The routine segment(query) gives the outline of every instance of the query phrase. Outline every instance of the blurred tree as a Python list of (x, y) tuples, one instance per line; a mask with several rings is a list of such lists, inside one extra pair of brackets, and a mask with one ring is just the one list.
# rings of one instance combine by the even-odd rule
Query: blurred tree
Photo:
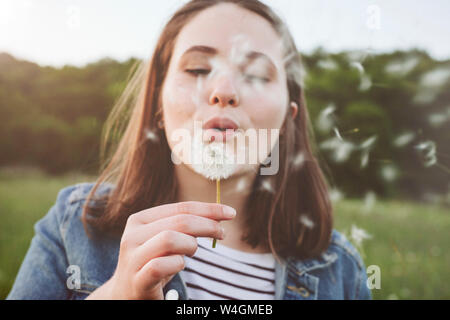
[[(326, 170), (331, 184), (347, 195), (361, 195), (371, 191), (382, 196), (407, 196), (416, 198), (425, 194), (447, 194), (449, 190), (450, 160), (450, 61), (435, 61), (424, 52), (416, 50), (375, 55), (364, 52), (344, 52), (330, 55), (321, 48), (309, 55), (302, 55), (306, 72), (305, 89), (309, 111), (319, 150), (319, 158)], [(31, 62), (21, 61), (6, 53), (0, 53), (0, 156), (0, 165), (28, 164), (38, 166), (51, 173), (60, 173), (71, 170), (79, 170), (96, 174), (99, 166), (99, 140), (103, 124), (117, 98), (125, 87), (127, 78), (136, 59), (132, 58), (122, 63), (106, 58), (82, 67), (65, 66), (61, 68), (43, 67)]]

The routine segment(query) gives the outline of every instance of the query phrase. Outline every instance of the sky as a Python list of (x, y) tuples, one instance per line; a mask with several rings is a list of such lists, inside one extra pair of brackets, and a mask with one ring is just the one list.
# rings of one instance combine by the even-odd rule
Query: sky
[[(122, 61), (132, 56), (148, 59), (151, 55), (155, 42), (165, 23), (175, 11), (185, 0), (13, 0), (0, 0), (0, 52), (5, 51), (19, 58), (45, 65), (60, 67), (67, 64), (79, 66), (107, 57)], [(330, 52), (346, 50), (363, 50), (375, 53), (416, 48), (425, 50), (436, 59), (450, 59), (450, 1), (446, 0), (421, 1), (399, 0), (262, 0), (277, 12), (287, 24), (293, 35), (300, 52), (310, 53), (319, 46)]]

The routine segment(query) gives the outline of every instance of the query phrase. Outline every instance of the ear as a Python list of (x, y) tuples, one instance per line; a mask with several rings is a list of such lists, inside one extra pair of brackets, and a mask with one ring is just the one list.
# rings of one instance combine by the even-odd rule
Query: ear
[(295, 119), (297, 115), (298, 111), (298, 106), (296, 102), (291, 102), (290, 107), (290, 111), (293, 119)]

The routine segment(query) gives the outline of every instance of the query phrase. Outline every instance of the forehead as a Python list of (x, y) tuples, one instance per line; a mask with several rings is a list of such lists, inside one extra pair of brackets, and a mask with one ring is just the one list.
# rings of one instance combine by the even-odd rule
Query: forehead
[(218, 55), (226, 58), (233, 54), (233, 51), (255, 51), (260, 52), (268, 56), (278, 68), (282, 68), (282, 45), (281, 40), (269, 22), (262, 17), (245, 9), (233, 4), (219, 4), (204, 10), (196, 15), (191, 21), (182, 28), (176, 42), (173, 54), (174, 61), (179, 60), (185, 51), (193, 46), (198, 45), (212, 47), (217, 49)]

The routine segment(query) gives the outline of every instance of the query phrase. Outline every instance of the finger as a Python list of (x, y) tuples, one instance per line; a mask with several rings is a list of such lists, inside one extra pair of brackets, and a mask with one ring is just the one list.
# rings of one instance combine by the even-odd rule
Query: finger
[(235, 209), (226, 205), (214, 203), (209, 203), (193, 201), (188, 201), (186, 202), (181, 202), (168, 204), (148, 209), (143, 210), (133, 215), (138, 222), (142, 224), (151, 223), (157, 220), (180, 214), (190, 214), (217, 220), (229, 220), (235, 217), (236, 213)]
[(169, 230), (161, 232), (152, 238), (148, 240), (140, 246), (136, 248), (133, 254), (133, 263), (136, 271), (140, 269), (149, 261), (162, 256), (181, 255), (194, 256), (198, 246), (196, 238), (193, 237), (180, 232)]
[(224, 230), (218, 221), (203, 217), (187, 214), (181, 214), (172, 216), (158, 220), (152, 223), (141, 225), (135, 228), (133, 234), (128, 235), (132, 238), (132, 242), (137, 245), (141, 245), (149, 239), (164, 231), (169, 230), (180, 232), (195, 237), (207, 237), (220, 239), (224, 239)]
[(183, 256), (179, 255), (173, 255), (167, 256), (160, 257), (153, 259), (144, 265), (135, 275), (139, 290), (146, 291), (151, 289), (155, 286), (161, 281), (164, 281), (165, 278), (170, 277), (184, 269), (185, 264)]

